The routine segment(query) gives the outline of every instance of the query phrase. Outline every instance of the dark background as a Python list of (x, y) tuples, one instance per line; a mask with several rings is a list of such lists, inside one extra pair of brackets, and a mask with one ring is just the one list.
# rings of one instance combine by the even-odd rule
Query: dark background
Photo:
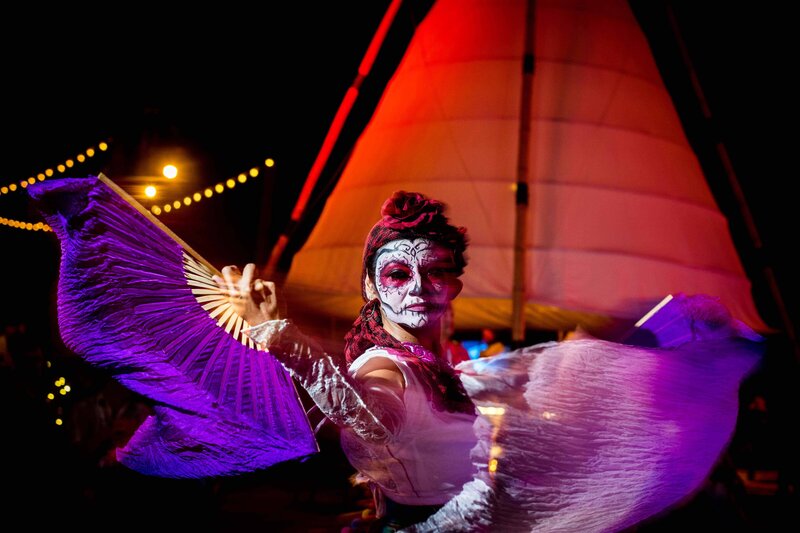
[[(161, 154), (177, 155), (191, 161), (171, 186), (176, 196), (198, 190), (261, 165), (262, 175), (252, 182), (198, 205), (161, 217), (164, 223), (216, 266), (265, 261), (278, 235), (287, 229), (288, 216), (340, 103), (389, 2), (268, 3), (252, 8), (225, 6), (176, 10), (142, 4), (112, 11), (55, 7), (4, 17), (0, 34), (3, 92), (0, 125), (4, 130), (0, 160), (0, 186), (19, 181), (58, 164), (104, 139), (111, 143), (111, 150), (63, 174), (80, 177), (103, 172), (135, 194), (141, 176), (158, 175)], [(732, 233), (753, 286), (755, 301), (765, 321), (776, 330), (768, 358), (770, 371), (758, 386), (767, 391), (772, 419), (768, 446), (784, 471), (797, 472), (791, 440), (776, 446), (796, 420), (796, 347), (791, 336), (800, 311), (794, 231), (799, 227), (795, 192), (796, 40), (795, 20), (784, 3), (656, 1), (633, 0), (631, 4), (649, 40), (658, 65)], [(0, 225), (0, 269), (6, 290), (0, 315), (0, 326), (26, 326), (28, 337), (48, 355), (61, 353), (53, 310), (59, 251), (54, 235)], [(315, 192), (306, 217), (292, 233), (293, 240), (282, 265), (287, 268), (293, 252), (310, 230), (355, 138), (369, 116), (416, 26), (431, 4), (427, 0), (405, 1)], [(17, 442), (3, 458), (18, 465), (31, 462), (54, 468), (87, 455), (55, 444), (60, 436), (38, 426), (37, 417), (50, 421), (51, 409), (31, 397), (29, 405), (18, 406), (19, 398), (39, 393), (26, 390), (8, 397), (5, 441)], [(0, 217), (33, 222), (40, 220), (23, 190), (0, 196)], [(104, 375), (73, 362), (91, 390), (109, 386), (110, 397), (124, 397)], [(187, 509), (220, 488), (179, 485)], [(744, 202), (738, 200), (720, 160), (720, 146), (728, 156)], [(67, 482), (72, 502), (101, 501), (82, 492), (85, 486)], [(176, 497), (172, 485), (139, 485), (165, 498)], [(705, 116), (691, 82), (692, 74), (703, 90), (711, 116)], [(47, 491), (22, 491), (23, 497), (59, 494), (50, 484)], [(264, 158), (273, 157), (277, 166), (265, 173)], [(32, 480), (53, 484), (55, 476), (43, 475)], [(84, 477), (87, 471), (73, 465), (70, 474)], [(247, 487), (252, 478), (227, 483)], [(51, 447), (33, 443), (38, 439), (51, 439)], [(339, 458), (334, 450), (330, 464), (336, 470)], [(694, 67), (689, 70), (680, 46)], [(777, 293), (769, 285), (773, 276)]]

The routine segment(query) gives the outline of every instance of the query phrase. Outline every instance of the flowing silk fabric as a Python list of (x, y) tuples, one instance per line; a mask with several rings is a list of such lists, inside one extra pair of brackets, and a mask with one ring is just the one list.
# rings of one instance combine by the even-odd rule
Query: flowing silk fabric
[(408, 531), (611, 532), (628, 528), (687, 499), (700, 488), (729, 442), (737, 421), (739, 384), (756, 366), (763, 348), (762, 339), (745, 325), (733, 319), (715, 298), (679, 295), (656, 321), (651, 338), (660, 340), (658, 347), (635, 346), (590, 338), (532, 346), (485, 359), (472, 360), (458, 365), (466, 391), (483, 412), (474, 425), (479, 441), (471, 453), (476, 474), (463, 490), (425, 523), (411, 527)]
[(60, 240), (61, 257), (57, 299), (58, 322), (62, 338), (69, 348), (93, 365), (104, 368), (126, 387), (155, 401), (155, 415), (147, 419), (117, 456), (122, 463), (138, 472), (165, 477), (203, 477), (248, 472), (319, 451), (291, 377), (273, 357), (244, 344), (239, 330), (244, 326), (211, 281), (211, 272), (201, 261), (189, 255), (182, 244), (120, 194), (104, 179), (92, 177), (51, 180), (28, 187), (29, 194)]

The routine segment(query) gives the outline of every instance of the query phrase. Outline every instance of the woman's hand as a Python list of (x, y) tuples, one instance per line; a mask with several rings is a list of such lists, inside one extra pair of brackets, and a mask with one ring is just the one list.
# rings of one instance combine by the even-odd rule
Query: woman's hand
[(241, 272), (234, 264), (221, 269), (222, 277), (216, 275), (212, 277), (221, 290), (228, 295), (231, 304), (235, 311), (239, 315), (252, 326), (271, 320), (275, 320), (280, 318), (279, 314), (275, 283), (258, 279), (253, 279), (255, 274), (255, 264), (249, 262)]

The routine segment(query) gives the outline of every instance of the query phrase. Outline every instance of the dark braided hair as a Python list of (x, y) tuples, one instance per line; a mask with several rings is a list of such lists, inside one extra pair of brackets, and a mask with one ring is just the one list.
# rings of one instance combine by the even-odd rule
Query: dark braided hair
[(400, 349), (405, 349), (400, 341), (393, 337), (383, 328), (379, 300), (376, 298), (363, 305), (359, 314), (352, 327), (345, 336), (345, 356), (348, 364), (353, 362), (359, 356), (372, 346), (379, 346)]

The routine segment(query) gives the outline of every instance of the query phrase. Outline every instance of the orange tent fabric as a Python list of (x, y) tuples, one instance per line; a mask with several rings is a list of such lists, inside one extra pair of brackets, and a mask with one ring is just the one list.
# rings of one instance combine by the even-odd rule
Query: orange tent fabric
[(398, 189), (419, 191), (448, 203), (452, 222), (468, 227), (471, 243), (464, 290), (455, 303), (455, 329), (510, 328), (519, 120), (530, 120), (529, 174), (530, 206), (528, 215), (525, 315), (528, 328), (565, 331), (579, 325), (591, 331), (606, 327), (614, 321), (636, 319), (669, 293), (702, 293), (719, 297), (735, 317), (759, 331), (766, 330), (752, 299), (750, 284), (734, 247), (726, 220), (716, 204), (638, 24), (625, 0), (537, 0), (535, 4), (534, 67), (531, 116), (520, 117), (526, 2), (522, 0), (438, 0), (419, 27), (305, 245), (294, 257), (285, 285), (294, 300), (327, 315), (352, 321), (360, 306), (360, 258), (365, 237), (386, 197)]

